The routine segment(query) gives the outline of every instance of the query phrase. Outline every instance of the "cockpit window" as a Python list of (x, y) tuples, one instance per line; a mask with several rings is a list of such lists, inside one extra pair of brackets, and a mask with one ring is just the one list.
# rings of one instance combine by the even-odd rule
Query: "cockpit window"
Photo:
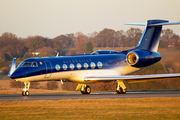
[(25, 62), (21, 63), (18, 67), (38, 67), (38, 66), (37, 62)]
[(37, 62), (33, 62), (32, 65), (33, 67), (37, 67), (37, 65), (38, 67)]
[(21, 66), (24, 67), (30, 67), (32, 63), (33, 62), (26, 62)]
[(25, 62), (21, 62), (18, 66), (19, 67), (21, 67), (24, 63)]

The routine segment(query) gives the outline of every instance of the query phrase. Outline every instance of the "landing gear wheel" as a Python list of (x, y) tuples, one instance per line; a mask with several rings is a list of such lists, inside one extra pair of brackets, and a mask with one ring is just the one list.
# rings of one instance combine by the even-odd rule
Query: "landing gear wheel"
[(80, 92), (83, 94), (85, 94), (85, 92), (83, 91)]
[(29, 91), (30, 83), (31, 82), (24, 82), (25, 87), (22, 92), (22, 96), (28, 96), (29, 94), (28, 89)]
[(116, 90), (117, 94), (122, 94), (123, 91), (121, 87), (120, 86), (119, 90)]
[(28, 96), (29, 94), (29, 92), (27, 91), (22, 91), (22, 95), (24, 96)]
[(125, 94), (127, 90), (126, 89), (124, 93), (122, 88), (121, 86), (119, 90), (116, 90), (117, 94)]
[(85, 90), (86, 94), (90, 94), (91, 92), (91, 88), (88, 86), (86, 86)]
[(25, 93), (27, 97), (29, 94), (29, 92), (27, 91)]
[(80, 92), (83, 94), (90, 94), (91, 92), (91, 88), (88, 86), (87, 86), (83, 89), (85, 90)]
[(22, 91), (22, 96), (25, 96), (26, 95), (26, 91)]
[(126, 94), (127, 89), (126, 88), (125, 92), (121, 93), (123, 94)]

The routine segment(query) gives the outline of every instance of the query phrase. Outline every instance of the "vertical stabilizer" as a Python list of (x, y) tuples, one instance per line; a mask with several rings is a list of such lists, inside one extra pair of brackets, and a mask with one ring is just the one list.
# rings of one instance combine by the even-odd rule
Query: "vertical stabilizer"
[(140, 49), (153, 51), (157, 52), (159, 44), (159, 38), (161, 33), (162, 27), (162, 25), (169, 25), (180, 24), (180, 22), (177, 22), (169, 23), (169, 21), (165, 20), (149, 20), (148, 19), (147, 24), (141, 24), (143, 23), (139, 24), (135, 23), (129, 24), (127, 25), (145, 25), (145, 29), (140, 39), (138, 44), (135, 49)]

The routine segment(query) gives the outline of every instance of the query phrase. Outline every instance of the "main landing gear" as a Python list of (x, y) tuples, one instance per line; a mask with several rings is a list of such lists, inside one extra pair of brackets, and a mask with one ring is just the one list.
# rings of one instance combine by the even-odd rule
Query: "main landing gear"
[[(122, 80), (117, 80), (117, 86), (116, 90), (117, 94), (125, 94), (127, 90), (127, 89), (125, 85)], [(80, 90), (82, 94), (90, 94), (91, 92), (91, 88), (85, 84), (78, 84), (77, 88), (76, 89), (76, 90)]]
[(23, 97), (24, 96), (28, 96), (29, 94), (28, 89), (29, 91), (30, 83), (31, 82), (24, 82), (25, 87), (22, 92)]
[(125, 94), (127, 90), (127, 89), (122, 80), (117, 80), (117, 89), (116, 90), (117, 94)]
[(87, 87), (86, 84), (78, 84), (77, 88), (75, 89), (78, 90), (80, 89), (81, 93), (84, 94), (90, 94), (91, 93), (91, 89), (88, 85)]

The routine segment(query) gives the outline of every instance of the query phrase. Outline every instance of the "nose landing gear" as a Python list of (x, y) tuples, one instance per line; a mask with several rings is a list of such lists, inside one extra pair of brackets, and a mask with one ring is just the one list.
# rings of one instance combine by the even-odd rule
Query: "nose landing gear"
[(24, 82), (25, 87), (22, 92), (23, 97), (24, 96), (28, 96), (29, 94), (28, 89), (29, 91), (30, 83), (31, 82)]

